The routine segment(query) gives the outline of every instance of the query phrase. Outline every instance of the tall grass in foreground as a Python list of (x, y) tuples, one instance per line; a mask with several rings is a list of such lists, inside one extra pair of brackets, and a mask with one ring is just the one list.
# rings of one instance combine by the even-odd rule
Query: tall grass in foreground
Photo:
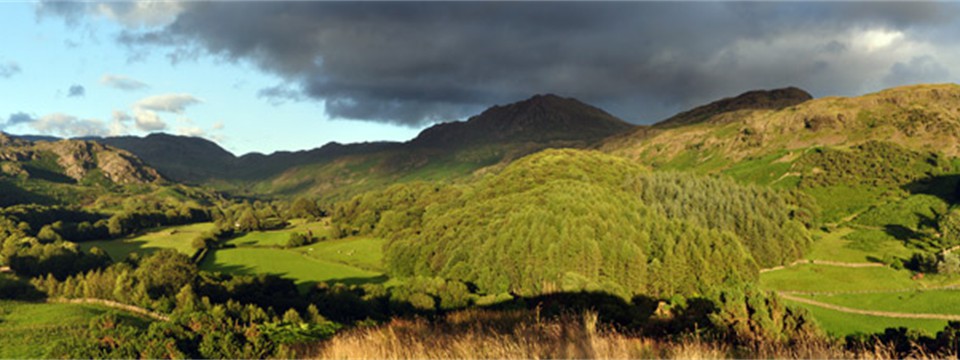
[[(755, 358), (879, 359), (900, 358), (892, 346), (881, 345), (874, 348), (847, 349), (841, 343), (822, 339), (805, 340), (788, 345), (768, 344), (756, 344), (752, 346), (735, 346), (725, 343), (702, 340), (694, 336), (669, 340), (626, 334), (598, 323), (596, 313), (567, 314), (551, 319), (540, 319), (537, 313), (524, 311), (502, 312), (469, 310), (450, 314), (441, 320), (430, 321), (423, 319), (395, 319), (381, 326), (357, 328), (343, 333), (330, 340), (299, 349), (301, 357), (343, 359), (541, 359), (545, 358), (568, 359), (600, 358), (605, 359), (669, 358), (692, 359)], [(915, 351), (908, 357), (921, 358), (945, 357), (950, 354), (931, 354)]]

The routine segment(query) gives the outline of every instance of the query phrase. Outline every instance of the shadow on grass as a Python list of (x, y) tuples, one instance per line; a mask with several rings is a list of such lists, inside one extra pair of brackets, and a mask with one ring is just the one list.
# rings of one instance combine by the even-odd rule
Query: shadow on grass
[(948, 175), (938, 175), (914, 181), (903, 186), (901, 188), (913, 194), (924, 194), (936, 196), (951, 204), (957, 203), (960, 198), (960, 174), (952, 174)]

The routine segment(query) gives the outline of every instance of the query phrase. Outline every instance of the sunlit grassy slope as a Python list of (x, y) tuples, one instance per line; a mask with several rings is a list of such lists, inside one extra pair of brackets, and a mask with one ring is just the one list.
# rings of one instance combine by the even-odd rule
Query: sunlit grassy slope
[(14, 301), (0, 300), (0, 358), (8, 359), (13, 358), (42, 358), (55, 341), (86, 328), (92, 319), (102, 314), (109, 313), (114, 313), (130, 322), (142, 324), (146, 321), (116, 311), (92, 305), (48, 303), (34, 303)]

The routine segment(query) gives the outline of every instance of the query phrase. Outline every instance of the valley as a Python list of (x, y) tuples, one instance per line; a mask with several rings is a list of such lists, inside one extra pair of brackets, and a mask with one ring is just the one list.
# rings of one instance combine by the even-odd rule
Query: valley
[[(306, 152), (235, 156), (204, 139), (168, 135), (35, 141), (2, 134), (3, 205), (0, 212), (3, 265), (11, 269), (0, 276), (0, 330), (0, 345), (32, 338), (42, 347), (4, 346), (0, 357), (264, 357), (319, 353), (359, 332), (414, 328), (418, 331), (444, 331), (416, 324), (423, 318), (453, 327), (461, 316), (494, 328), (520, 329), (514, 319), (543, 311), (556, 319), (576, 313), (593, 319), (544, 326), (596, 326), (617, 332), (594, 332), (597, 341), (650, 341), (647, 354), (677, 354), (692, 329), (703, 329), (707, 348), (733, 355), (759, 356), (795, 346), (796, 339), (830, 357), (883, 345), (923, 344), (929, 352), (951, 351), (939, 342), (957, 329), (952, 321), (960, 319), (960, 254), (960, 159), (955, 148), (933, 145), (958, 141), (960, 85), (917, 85), (851, 98), (815, 98), (796, 88), (749, 92), (699, 107), (650, 126), (633, 126), (578, 100), (545, 94), (488, 109), (467, 121), (435, 125), (406, 143), (329, 144)], [(56, 299), (111, 301), (165, 314), (170, 321), (153, 321), (93, 304), (60, 303)], [(42, 331), (64, 333), (63, 339), (39, 339)], [(45, 314), (29, 322), (18, 317), (36, 312)], [(45, 316), (67, 318), (64, 323), (44, 322)], [(217, 337), (237, 339), (224, 348)]]

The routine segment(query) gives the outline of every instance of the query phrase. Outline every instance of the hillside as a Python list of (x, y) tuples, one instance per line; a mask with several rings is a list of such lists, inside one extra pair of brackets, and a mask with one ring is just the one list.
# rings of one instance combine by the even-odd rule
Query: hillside
[[(960, 85), (953, 84), (900, 86), (899, 87), (857, 97), (829, 97), (804, 101), (783, 107), (789, 102), (780, 101), (776, 107), (755, 108), (735, 107), (728, 110), (720, 105), (738, 103), (723, 100), (680, 114), (653, 127), (640, 129), (628, 135), (611, 138), (602, 145), (602, 149), (647, 163), (666, 162), (695, 153), (711, 158), (712, 163), (724, 163), (728, 165), (748, 157), (815, 146), (842, 146), (873, 140), (889, 141), (916, 150), (936, 150), (952, 156), (960, 154)], [(698, 121), (683, 120), (699, 117)]]
[(734, 97), (718, 100), (702, 106), (680, 113), (653, 125), (658, 128), (668, 128), (694, 124), (708, 120), (717, 115), (739, 111), (761, 110), (763, 109), (776, 110), (799, 104), (812, 99), (811, 95), (805, 91), (795, 87), (781, 88), (783, 89), (749, 91)]
[(18, 203), (38, 202), (43, 203), (70, 202), (83, 198), (91, 201), (99, 194), (120, 189), (127, 186), (137, 186), (163, 183), (165, 179), (154, 169), (146, 165), (138, 158), (129, 152), (95, 142), (79, 140), (41, 141), (33, 142), (13, 137), (0, 133), (0, 183), (4, 190), (0, 195), (0, 204), (8, 205)]
[(903, 86), (857, 97), (831, 97), (816, 99), (777, 109), (740, 109), (712, 114), (697, 122), (682, 126), (656, 126), (639, 129), (629, 134), (609, 138), (599, 147), (604, 151), (629, 158), (657, 169), (668, 169), (728, 175), (738, 180), (784, 188), (797, 188), (815, 197), (823, 211), (823, 220), (829, 222), (845, 219), (871, 207), (919, 193), (935, 194), (947, 201), (954, 201), (958, 180), (954, 175), (960, 164), (955, 158), (960, 151), (960, 84)]

